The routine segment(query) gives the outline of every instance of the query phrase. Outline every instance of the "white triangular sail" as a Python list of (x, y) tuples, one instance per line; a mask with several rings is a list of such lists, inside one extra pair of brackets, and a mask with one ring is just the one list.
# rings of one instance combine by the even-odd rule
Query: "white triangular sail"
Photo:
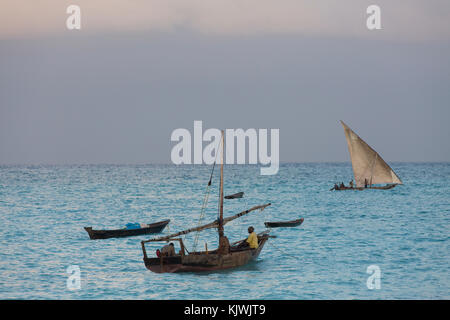
[(368, 185), (376, 184), (402, 184), (402, 182), (392, 169), (381, 157), (378, 153), (374, 150), (343, 122), (341, 121), (342, 125), (343, 125), (350, 155), (356, 184), (357, 187), (364, 187), (366, 181)]

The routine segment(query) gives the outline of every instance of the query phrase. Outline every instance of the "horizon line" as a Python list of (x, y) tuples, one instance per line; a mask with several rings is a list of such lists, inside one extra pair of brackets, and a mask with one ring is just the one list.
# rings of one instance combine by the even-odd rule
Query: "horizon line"
[[(104, 163), (100, 162), (98, 163), (0, 163), (0, 167), (5, 166), (135, 166), (158, 165), (188, 166), (210, 166), (213, 164), (204, 164), (206, 163), (198, 164), (174, 164), (170, 162), (159, 162), (137, 163)], [(320, 163), (324, 164), (329, 163), (338, 163), (340, 164), (347, 163), (351, 165), (351, 161), (285, 161), (277, 163), (280, 165), (287, 164), (315, 164)], [(437, 163), (450, 163), (450, 160), (433, 160), (429, 161), (389, 161), (389, 163), (409, 163), (414, 164)], [(261, 164), (225, 164), (223, 165), (228, 166), (236, 165), (243, 166), (268, 166)]]

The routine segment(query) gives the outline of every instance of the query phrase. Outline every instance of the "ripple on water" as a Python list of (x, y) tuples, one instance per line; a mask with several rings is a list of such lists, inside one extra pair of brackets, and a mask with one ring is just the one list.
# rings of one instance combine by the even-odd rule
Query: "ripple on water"
[[(148, 236), (91, 241), (82, 227), (119, 228), (130, 222), (152, 222), (170, 218), (171, 222), (165, 233), (181, 230), (197, 224), (210, 167), (158, 165), (138, 166), (0, 166), (0, 222), (3, 226), (0, 244), (0, 298), (35, 299), (248, 299), (432, 299), (449, 298), (450, 287), (449, 240), (450, 215), (449, 184), (450, 164), (392, 164), (405, 184), (389, 191), (333, 192), (328, 191), (335, 181), (347, 181), (352, 175), (351, 165), (323, 163), (319, 164), (283, 164), (276, 176), (260, 176), (258, 166), (225, 166), (225, 193), (245, 192), (244, 198), (225, 202), (225, 215), (230, 215), (257, 204), (271, 202), (272, 206), (261, 212), (255, 212), (227, 225), (226, 233), (232, 242), (245, 237), (247, 226), (252, 224), (258, 232), (264, 229), (264, 221), (305, 218), (304, 224), (296, 228), (272, 229), (271, 233), (278, 238), (269, 240), (258, 261), (235, 270), (201, 274), (156, 274), (144, 269), (140, 244)], [(382, 277), (382, 290), (367, 290), (368, 265), (379, 265)], [(67, 290), (67, 268), (71, 265), (79, 265), (81, 272), (81, 291)], [(217, 218), (217, 178), (213, 184), (210, 202), (203, 221), (211, 221)], [(216, 231), (209, 230), (199, 235), (199, 248), (206, 242), (211, 249), (218, 244)], [(148, 244), (147, 251), (152, 254), (160, 244)], [(188, 248), (192, 247), (194, 236), (187, 236), (186, 241)]]

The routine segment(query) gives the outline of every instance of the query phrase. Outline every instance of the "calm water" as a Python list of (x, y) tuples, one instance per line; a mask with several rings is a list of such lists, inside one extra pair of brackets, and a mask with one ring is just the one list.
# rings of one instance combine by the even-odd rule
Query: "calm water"
[[(265, 246), (258, 261), (233, 271), (203, 274), (154, 274), (143, 265), (140, 241), (151, 236), (91, 241), (83, 226), (98, 228), (119, 228), (130, 222), (154, 222), (168, 218), (172, 221), (163, 233), (175, 232), (197, 224), (210, 167), (157, 165), (135, 166), (0, 166), (0, 222), (2, 226), (0, 244), (0, 298), (39, 299), (349, 299), (433, 299), (450, 298), (450, 163), (423, 164), (393, 163), (393, 168), (405, 184), (388, 191), (375, 190), (336, 192), (328, 191), (336, 180), (348, 183), (352, 175), (350, 164), (284, 164), (276, 176), (260, 176), (258, 166), (225, 166), (225, 194), (245, 191), (245, 198), (225, 201), (225, 217), (256, 205), (271, 201), (272, 205), (262, 212), (254, 212), (227, 225), (225, 231), (231, 242), (245, 237), (247, 227), (252, 224), (258, 233), (264, 229), (264, 221), (305, 218), (303, 225), (295, 228), (272, 229), (272, 234), (278, 236)], [(66, 284), (69, 275), (65, 272), (70, 265), (78, 265), (81, 270), (81, 290), (69, 291)], [(367, 289), (367, 268), (376, 264), (381, 270), (381, 290)], [(217, 219), (217, 179), (216, 177), (204, 223)], [(218, 244), (215, 230), (200, 233), (199, 246), (203, 247), (206, 241), (211, 249)], [(186, 236), (186, 245), (190, 250), (195, 239), (193, 234)], [(153, 253), (159, 245), (150, 243), (147, 251)]]

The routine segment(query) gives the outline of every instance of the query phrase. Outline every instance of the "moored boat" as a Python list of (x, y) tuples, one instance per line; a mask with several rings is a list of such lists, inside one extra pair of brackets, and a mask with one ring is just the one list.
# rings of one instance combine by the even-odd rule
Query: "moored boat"
[(268, 228), (285, 227), (294, 227), (298, 226), (302, 224), (304, 220), (304, 218), (300, 218), (300, 219), (289, 221), (268, 222), (265, 222), (265, 226)]
[(234, 194), (226, 196), (225, 195), (225, 199), (235, 199), (242, 198), (244, 194), (244, 192), (239, 192)]
[(146, 234), (159, 233), (166, 227), (170, 220), (162, 221), (146, 225), (140, 228), (136, 228), (130, 229), (127, 228), (111, 230), (95, 230), (90, 227), (83, 227), (89, 235), (90, 239), (94, 240), (97, 239), (101, 239), (114, 238), (135, 236), (142, 235)]

